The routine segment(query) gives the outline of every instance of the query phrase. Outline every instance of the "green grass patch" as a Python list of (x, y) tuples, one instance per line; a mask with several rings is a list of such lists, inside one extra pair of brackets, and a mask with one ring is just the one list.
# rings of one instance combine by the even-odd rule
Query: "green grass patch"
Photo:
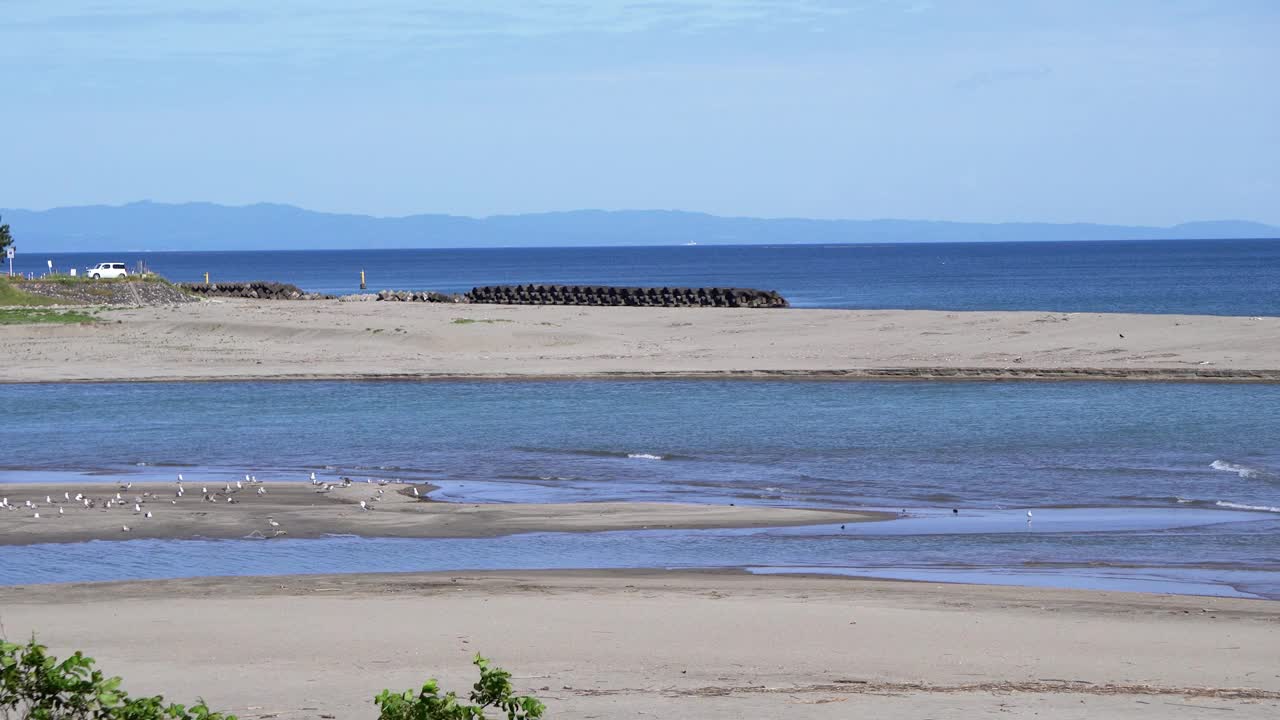
[(484, 319), (462, 318), (456, 318), (452, 320), (452, 324), (464, 325), (480, 323), (488, 324), (503, 323), (510, 323), (514, 321), (507, 319)]
[(72, 310), (65, 311), (44, 308), (18, 307), (16, 308), (0, 308), (0, 325), (55, 324), (80, 324), (97, 322), (97, 318), (83, 312)]
[(70, 285), (95, 284), (146, 283), (156, 283), (170, 285), (173, 284), (165, 278), (153, 273), (142, 275), (130, 275), (119, 278), (110, 278), (94, 279), (84, 274), (79, 274), (75, 276), (59, 273), (51, 273), (30, 280), (14, 278), (13, 282), (19, 285), (24, 282), (49, 284)]
[(56, 299), (35, 295), (22, 290), (6, 278), (0, 278), (0, 306), (36, 306), (58, 304)]

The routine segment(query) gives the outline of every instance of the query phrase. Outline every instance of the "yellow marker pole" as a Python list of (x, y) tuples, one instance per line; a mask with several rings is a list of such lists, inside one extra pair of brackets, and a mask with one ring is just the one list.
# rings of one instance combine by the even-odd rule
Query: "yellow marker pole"
[(360, 289), (366, 289), (366, 282), (365, 271), (361, 269), (360, 276)]
[(204, 276), (204, 281), (207, 286), (210, 283), (209, 274), (210, 273), (206, 272), (205, 271)]

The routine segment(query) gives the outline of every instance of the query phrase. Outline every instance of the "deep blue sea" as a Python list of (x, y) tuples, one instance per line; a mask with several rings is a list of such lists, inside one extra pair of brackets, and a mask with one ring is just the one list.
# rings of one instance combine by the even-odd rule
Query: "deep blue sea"
[(491, 502), (641, 500), (887, 509), (901, 516), (887, 522), (780, 530), (654, 531), (584, 534), (547, 533), (475, 540), (379, 540), (344, 537), (280, 541), (120, 541), (0, 548), (0, 584), (192, 575), (503, 568), (626, 567), (746, 567), (758, 572), (822, 571), (872, 576), (1125, 589), (1280, 598), (1280, 386), (1152, 383), (967, 383), (655, 381), (449, 382), (18, 385), (0, 387), (10, 419), (0, 438), (0, 485), (19, 481), (116, 482), (123, 478), (220, 482), (250, 472), (269, 482), (319, 476), (426, 481), (441, 486), (440, 499)]
[(146, 262), (152, 269), (175, 281), (201, 281), (207, 271), (213, 280), (271, 280), (294, 283), (309, 291), (339, 294), (359, 292), (359, 271), (365, 270), (370, 290), (414, 288), (456, 293), (484, 284), (543, 283), (666, 286), (731, 286), (778, 290), (798, 307), (1170, 313), (1254, 316), (1280, 314), (1280, 241), (1194, 241), (907, 244), (499, 249), (100, 253), (44, 255), (20, 250), (16, 270), (43, 273), (51, 259), (57, 269), (82, 268), (100, 261)]

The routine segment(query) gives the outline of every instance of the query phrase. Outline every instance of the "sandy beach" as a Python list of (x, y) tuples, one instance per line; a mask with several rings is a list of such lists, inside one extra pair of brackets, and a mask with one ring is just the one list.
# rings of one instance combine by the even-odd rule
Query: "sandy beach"
[(460, 573), (239, 578), (0, 588), (0, 613), (10, 639), (37, 635), (60, 654), (81, 648), (136, 693), (164, 692), (173, 699), (203, 698), (244, 718), (374, 718), (370, 697), (385, 687), (407, 689), (434, 675), (447, 687), (470, 688), (472, 654), (482, 652), (513, 673), (516, 689), (543, 697), (553, 718), (626, 718), (643, 717), (970, 718), (984, 715), (1053, 718), (1275, 717), (1280, 711), (1280, 675), (1273, 662), (1280, 643), (1280, 611), (1270, 602), (1147, 595), (698, 572), (619, 571), (535, 573)]
[[(421, 486), (422, 497), (412, 497), (410, 485), (357, 483), (322, 494), (307, 482), (272, 482), (226, 491), (222, 484), (206, 486), (210, 500), (206, 501), (200, 484), (188, 482), (181, 497), (176, 497), (176, 483), (134, 483), (128, 490), (111, 483), (81, 484), (2, 484), (0, 492), (14, 509), (0, 509), (0, 546), (102, 540), (274, 537), (315, 538), (330, 534), (346, 534), (373, 537), (430, 538), (488, 537), (533, 532), (580, 532), (651, 529), (694, 529), (792, 526), (869, 521), (889, 517), (883, 513), (725, 505), (621, 502), (555, 504), (486, 504), (429, 502), (423, 499), (431, 486)], [(95, 507), (86, 509), (76, 496), (92, 499)], [(121, 501), (107, 505), (119, 493)], [(26, 508), (27, 500), (39, 507)]]
[(745, 310), (702, 308), (612, 308), (319, 301), (309, 302), (220, 300), (177, 306), (114, 310), (101, 313), (105, 321), (90, 325), (0, 326), (0, 382), (146, 381), (272, 379), (659, 377), (1148, 379), (1177, 380), (1280, 381), (1280, 318), (1062, 313), (806, 310)]

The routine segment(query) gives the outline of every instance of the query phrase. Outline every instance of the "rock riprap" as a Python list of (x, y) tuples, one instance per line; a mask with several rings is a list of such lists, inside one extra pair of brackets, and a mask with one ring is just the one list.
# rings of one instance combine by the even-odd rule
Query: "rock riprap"
[(227, 297), (272, 300), (309, 300), (334, 299), (332, 295), (309, 293), (292, 284), (260, 281), (242, 282), (184, 283), (180, 287), (198, 296), (209, 297)]

